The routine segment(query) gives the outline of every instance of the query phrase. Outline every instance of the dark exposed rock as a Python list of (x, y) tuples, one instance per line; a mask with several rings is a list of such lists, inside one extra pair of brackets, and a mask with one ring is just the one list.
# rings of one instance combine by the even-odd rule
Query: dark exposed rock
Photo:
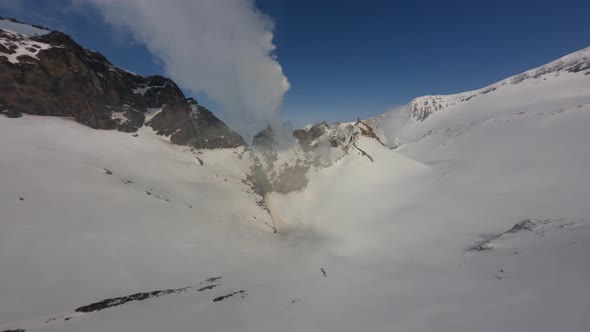
[(26, 330), (22, 329), (13, 329), (11, 330), (5, 330), (1, 332), (26, 332)]
[(318, 137), (325, 133), (328, 129), (329, 128), (328, 124), (324, 121), (321, 122), (311, 127), (309, 131), (312, 137)]
[(311, 142), (311, 137), (305, 129), (295, 129), (292, 134), (298, 141), (302, 146), (310, 144), (307, 142)]
[(260, 131), (254, 135), (252, 145), (261, 149), (272, 149), (272, 148), (276, 143), (275, 133), (270, 125), (269, 124), (266, 128)]
[(486, 94), (494, 91), (497, 90), (497, 87), (493, 86), (491, 87), (489, 87), (481, 91), (480, 94)]
[[(0, 110), (0, 114), (2, 114), (5, 116), (9, 118), (18, 118), (22, 117), (22, 114), (20, 112), (12, 110), (6, 109), (2, 110)], [(2, 107), (1, 105), (0, 107)]]
[(186, 99), (181, 91), (175, 83), (169, 79), (158, 75), (147, 77), (148, 81), (139, 87), (144, 89), (145, 91), (142, 95), (146, 98), (147, 107), (152, 108), (158, 108), (165, 104), (167, 105), (188, 104), (188, 101), (193, 99)]
[[(308, 150), (310, 148), (313, 141), (321, 136), (327, 131), (329, 127), (326, 122), (323, 121), (313, 126), (308, 130), (304, 129), (300, 129), (293, 131), (293, 135), (298, 141), (301, 146), (304, 150)], [(333, 147), (336, 146), (330, 142)]]
[(509, 234), (513, 234), (524, 231), (532, 231), (540, 225), (550, 223), (550, 220), (543, 220), (525, 219), (515, 224), (512, 228), (505, 232), (495, 235), (491, 236), (477, 244), (469, 249), (469, 251), (483, 251), (490, 250), (494, 248), (493, 242), (504, 237)]
[(171, 143), (209, 149), (238, 147), (246, 144), (242, 137), (231, 130), (208, 110), (191, 99), (187, 99), (177, 85), (169, 79), (158, 75), (145, 77), (128, 72), (113, 65), (100, 53), (83, 48), (66, 34), (54, 31), (44, 35), (29, 37), (0, 30), (0, 37), (9, 47), (0, 46), (0, 53), (12, 54), (20, 47), (33, 53), (36, 58), (27, 55), (18, 58), (18, 63), (12, 63), (5, 57), (0, 56), (0, 113), (10, 117), (18, 117), (23, 113), (37, 115), (68, 117), (96, 129), (118, 130), (125, 132), (135, 132), (144, 125), (146, 112), (150, 109), (163, 109), (148, 123), (158, 134), (170, 136)]
[(205, 282), (206, 282), (210, 283), (219, 281), (222, 277), (220, 276), (216, 277), (210, 277), (205, 280)]
[(218, 286), (219, 285), (213, 284), (215, 285), (210, 285), (202, 287), (196, 290), (196, 292), (202, 292), (206, 290), (210, 290)]
[(161, 112), (154, 116), (152, 120), (146, 124), (151, 127), (160, 135), (169, 136), (172, 143), (182, 145), (188, 145), (200, 149), (233, 148), (246, 145), (246, 143), (241, 136), (230, 129), (220, 120), (212, 114), (209, 110), (202, 106), (197, 104), (193, 99), (188, 99), (187, 102), (164, 106)]
[(371, 126), (368, 125), (364, 122), (359, 119), (357, 119), (357, 121), (354, 126), (359, 129), (361, 135), (367, 137), (377, 140), (382, 145), (384, 145), (380, 138), (375, 133)]
[[(143, 124), (144, 117), (142, 113), (147, 109), (139, 96), (134, 95), (133, 90), (142, 78), (128, 73), (115, 67), (99, 53), (87, 50), (78, 45), (68, 36), (59, 32), (53, 32), (46, 35), (30, 37), (29, 40), (57, 46), (37, 51), (36, 58), (14, 64), (0, 56), (0, 101), (4, 108), (14, 112), (40, 115), (70, 117), (93, 128), (100, 129), (118, 129), (124, 131), (134, 131)], [(26, 37), (10, 35), (12, 39)], [(6, 38), (7, 34), (0, 36)]]
[[(220, 286), (220, 284), (211, 284), (199, 288), (195, 290), (193, 286), (188, 286), (175, 289), (157, 290), (149, 292), (139, 293), (126, 296), (107, 299), (84, 306), (75, 309), (75, 312), (79, 312), (86, 313), (100, 311), (109, 308), (122, 305), (129, 302), (138, 301), (142, 301), (151, 298), (161, 297), (166, 295), (187, 293), (188, 291), (201, 292)], [(222, 277), (217, 277), (215, 278), (209, 278), (205, 280), (205, 283), (212, 283), (217, 281)]]
[(74, 312), (81, 312), (86, 313), (100, 311), (109, 308), (122, 305), (123, 304), (134, 301), (142, 301), (146, 299), (151, 298), (159, 297), (170, 294), (178, 294), (186, 292), (190, 287), (183, 287), (185, 288), (175, 289), (159, 290), (150, 292), (142, 293), (138, 293), (126, 296), (108, 299), (103, 300), (95, 303), (77, 308)]
[(363, 157), (367, 157), (371, 162), (374, 162), (374, 160), (370, 155), (360, 148), (354, 143), (353, 142), (353, 146), (360, 152)]
[(240, 290), (223, 296), (217, 297), (213, 299), (213, 302), (218, 302), (226, 299), (229, 298), (238, 296), (243, 299), (244, 298), (248, 295), (247, 294), (244, 290)]
[(516, 224), (509, 230), (505, 233), (512, 233), (512, 234), (516, 233), (520, 231), (531, 231), (538, 226), (530, 219), (526, 219)]

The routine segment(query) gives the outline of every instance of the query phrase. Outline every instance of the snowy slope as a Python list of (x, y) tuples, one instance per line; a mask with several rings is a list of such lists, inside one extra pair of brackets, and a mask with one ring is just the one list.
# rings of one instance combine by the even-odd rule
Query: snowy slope
[(44, 43), (31, 41), (23, 38), (21, 34), (7, 30), (5, 31), (0, 31), (0, 46), (4, 49), (11, 51), (8, 53), (0, 53), (0, 57), (5, 57), (10, 63), (16, 64), (21, 61), (19, 57), (38, 59), (37, 55), (39, 51), (51, 48), (51, 45)]
[(39, 28), (13, 20), (0, 17), (0, 45), (5, 51), (1, 52), (0, 56), (7, 58), (9, 62), (14, 64), (20, 62), (17, 57), (26, 56), (38, 59), (36, 55), (40, 50), (44, 50), (52, 47), (46, 43), (34, 42), (25, 37), (49, 34), (49, 30)]
[(393, 146), (418, 140), (437, 131), (452, 130), (456, 127), (463, 127), (495, 117), (502, 116), (509, 117), (521, 112), (538, 114), (552, 112), (589, 103), (588, 95), (590, 88), (590, 47), (565, 56), (540, 67), (527, 71), (481, 89), (457, 94), (419, 97), (402, 107), (365, 121), (374, 128), (388, 145)]
[(0, 29), (6, 30), (11, 32), (16, 33), (27, 36), (44, 35), (50, 33), (51, 31), (45, 28), (37, 27), (17, 21), (12, 19), (4, 18), (0, 17)]
[[(587, 170), (590, 160), (590, 74), (560, 70), (512, 84), (434, 113), (421, 122), (410, 116), (411, 108), (384, 115), (376, 121), (387, 144), (401, 145), (393, 151), (370, 137), (357, 136), (347, 154), (334, 160), (332, 166), (310, 169), (308, 186), (302, 191), (267, 195), (269, 213), (259, 206), (250, 188), (242, 182), (251, 165), (247, 150), (195, 151), (172, 145), (143, 127), (138, 137), (118, 132), (94, 131), (68, 120), (28, 116), (18, 119), (0, 118), (0, 259), (0, 330), (23, 329), (30, 331), (318, 331), (586, 331), (589, 325), (590, 291), (587, 285), (590, 275), (586, 254), (590, 249), (590, 174)], [(280, 232), (274, 235), (267, 225), (274, 225)]]
[(0, 288), (0, 326), (8, 322), (58, 313), (111, 295), (172, 286), (185, 286), (229, 270), (225, 265), (236, 267), (256, 259), (249, 251), (273, 241), (265, 224), (271, 218), (257, 204), (242, 180), (249, 166), (242, 150), (212, 150), (196, 154), (184, 147), (172, 145), (146, 128), (141, 129), (138, 137), (116, 132), (91, 130), (75, 122), (56, 118), (26, 116), (17, 120), (0, 117), (2, 137), (0, 167), (4, 173), (0, 178), (0, 204), (2, 213), (0, 227), (0, 265), (2, 269)]
[(590, 71), (590, 47), (565, 56), (540, 67), (521, 73), (481, 89), (471, 91), (452, 95), (435, 95), (419, 97), (415, 99), (408, 105), (411, 111), (411, 117), (420, 121), (422, 121), (435, 112), (453, 108), (490, 93), (500, 90), (513, 88), (523, 82), (530, 83), (531, 80), (547, 80), (548, 77), (556, 77), (562, 74), (574, 74), (579, 73), (587, 76)]

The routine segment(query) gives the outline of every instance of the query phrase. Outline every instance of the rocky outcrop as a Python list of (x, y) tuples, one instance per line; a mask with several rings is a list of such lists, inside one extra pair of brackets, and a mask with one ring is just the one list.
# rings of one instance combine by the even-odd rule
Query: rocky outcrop
[(147, 124), (153, 128), (159, 135), (169, 136), (172, 143), (182, 145), (189, 145), (199, 149), (209, 149), (235, 147), (246, 145), (246, 143), (240, 135), (231, 130), (220, 120), (216, 117), (206, 108), (198, 104), (192, 97), (187, 103), (180, 103), (169, 106), (164, 106), (161, 112), (154, 116)]
[[(275, 131), (269, 126), (255, 134), (253, 140), (253, 150), (251, 155), (252, 163), (250, 172), (244, 182), (250, 185), (252, 190), (264, 198), (269, 192), (276, 192), (285, 194), (294, 191), (299, 191), (306, 187), (308, 183), (307, 173), (312, 166), (319, 166), (319, 158), (315, 154), (282, 147), (277, 141)], [(284, 151), (290, 151), (294, 154), (285, 159)]]
[(358, 119), (353, 123), (336, 123), (329, 125), (323, 121), (315, 125), (293, 131), (293, 135), (297, 140), (302, 149), (307, 152), (313, 152), (322, 147), (339, 148), (343, 150), (347, 149), (351, 137), (359, 135), (368, 137), (376, 140), (383, 145), (381, 138), (374, 132), (373, 128), (364, 121)]
[(377, 141), (382, 145), (385, 145), (381, 140), (379, 136), (374, 132), (373, 128), (366, 123), (366, 122), (359, 119), (358, 118), (354, 125), (353, 137), (355, 135), (359, 135), (373, 139)]
[(268, 126), (254, 135), (252, 145), (260, 149), (267, 150), (273, 148), (277, 143), (274, 131), (270, 125)]
[(169, 136), (172, 143), (192, 146), (196, 148), (228, 148), (246, 145), (241, 136), (231, 130), (208, 110), (191, 99), (187, 99), (177, 85), (171, 80), (161, 76), (140, 76), (114, 66), (100, 53), (83, 48), (68, 35), (54, 31), (41, 35), (27, 35), (0, 29), (0, 112), (9, 117), (18, 117), (23, 113), (37, 115), (68, 117), (96, 129), (118, 130), (125, 132), (134, 132), (145, 124), (146, 112), (161, 110), (149, 123), (158, 134)]
[(329, 125), (323, 121), (315, 125), (293, 131), (293, 137), (297, 139), (299, 147), (289, 145), (285, 147), (277, 143), (274, 131), (270, 126), (254, 135), (252, 155), (252, 167), (244, 182), (263, 198), (269, 193), (274, 192), (285, 194), (295, 191), (299, 191), (305, 188), (309, 181), (307, 174), (312, 169), (319, 169), (331, 166), (333, 162), (347, 155), (350, 149), (356, 149), (364, 156), (373, 161), (372, 157), (358, 147), (356, 143), (362, 136), (375, 140), (383, 145), (380, 139), (369, 125), (359, 119), (354, 123), (336, 123)]
[[(329, 125), (324, 121), (323, 121), (309, 128), (305, 129), (300, 129), (293, 131), (293, 135), (298, 141), (300, 145), (303, 149), (308, 150), (314, 145), (314, 140), (318, 139), (323, 135), (329, 130)], [(335, 148), (335, 143), (331, 145)]]
[(418, 121), (423, 121), (429, 116), (433, 113), (439, 111), (443, 110), (448, 107), (455, 105), (454, 100), (449, 106), (449, 101), (443, 96), (427, 96), (413, 99), (410, 104), (411, 110), (411, 116)]

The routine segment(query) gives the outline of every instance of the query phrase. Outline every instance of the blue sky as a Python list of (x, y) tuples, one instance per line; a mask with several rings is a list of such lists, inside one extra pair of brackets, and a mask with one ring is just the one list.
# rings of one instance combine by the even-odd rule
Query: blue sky
[[(298, 125), (321, 120), (346, 121), (377, 115), (394, 106), (405, 104), (415, 97), (427, 94), (449, 94), (479, 88), (590, 45), (590, 1), (574, 0), (553, 1), (541, 0), (458, 1), (424, 0), (407, 1), (283, 0), (256, 0), (257, 6), (275, 20), (276, 55), (292, 86), (285, 98), (283, 115)], [(82, 11), (71, 5), (71, 0), (42, 1), (38, 0), (1, 1), (0, 15), (14, 17), (28, 22), (44, 24), (72, 35), (82, 45), (105, 54), (114, 64), (141, 74), (164, 74), (162, 67), (141, 44), (133, 41), (130, 35), (116, 31), (104, 23), (98, 12)], [(204, 95), (196, 98), (215, 111), (219, 107)]]

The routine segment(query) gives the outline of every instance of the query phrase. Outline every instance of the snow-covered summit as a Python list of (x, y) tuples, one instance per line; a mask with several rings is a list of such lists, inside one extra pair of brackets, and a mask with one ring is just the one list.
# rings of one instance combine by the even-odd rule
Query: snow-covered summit
[[(496, 112), (514, 109), (517, 105), (534, 103), (535, 100), (551, 98), (552, 94), (564, 89), (565, 85), (580, 86), (580, 82), (572, 82), (564, 76), (557, 80), (562, 74), (566, 73), (574, 78), (585, 80), (590, 77), (590, 47), (589, 47), (560, 58), (541, 66), (510, 77), (480, 89), (449, 95), (428, 95), (415, 98), (408, 104), (389, 112), (361, 121), (364, 125), (371, 127), (376, 138), (391, 148), (394, 148), (405, 142), (426, 135), (429, 130), (436, 130), (437, 125), (432, 122), (422, 125), (417, 124), (425, 121), (431, 115), (442, 111), (466, 108), (479, 114), (468, 114), (462, 119), (468, 122), (476, 118), (487, 117)], [(334, 147), (339, 146), (351, 133), (355, 123), (335, 123), (329, 126), (324, 122), (294, 131), (294, 135), (304, 147), (317, 147), (324, 143), (329, 142)], [(546, 89), (550, 91), (548, 93), (538, 92)], [(409, 138), (408, 133), (414, 133), (413, 138)], [(415, 131), (419, 127), (425, 130)], [(405, 137), (400, 137), (400, 133), (404, 133)], [(507, 94), (512, 97), (506, 99)]]
[(51, 30), (45, 27), (38, 25), (30, 25), (19, 21), (13, 18), (8, 18), (0, 17), (0, 29), (11, 32), (20, 34), (26, 36), (36, 36), (43, 35), (47, 34), (51, 32)]
[(545, 79), (545, 76), (551, 74), (557, 76), (562, 72), (590, 74), (590, 47), (589, 47), (560, 58), (544, 65), (510, 77), (494, 84), (475, 90), (456, 94), (446, 95), (429, 95), (416, 98), (410, 102), (408, 106), (411, 111), (410, 116), (418, 121), (422, 121), (435, 112), (441, 111), (460, 104), (465, 103), (479, 96), (493, 92), (507, 85), (516, 85), (526, 80), (533, 79)]
[(510, 77), (480, 89), (449, 95), (429, 95), (416, 98), (406, 105), (395, 108), (383, 114), (364, 120), (375, 132), (388, 147), (392, 148), (429, 137), (433, 137), (435, 133), (443, 133), (447, 136), (457, 132), (466, 130), (474, 125), (496, 118), (507, 118), (531, 114), (542, 115), (576, 107), (590, 103), (589, 89), (590, 85), (590, 47), (589, 47), (560, 58), (541, 66)]

